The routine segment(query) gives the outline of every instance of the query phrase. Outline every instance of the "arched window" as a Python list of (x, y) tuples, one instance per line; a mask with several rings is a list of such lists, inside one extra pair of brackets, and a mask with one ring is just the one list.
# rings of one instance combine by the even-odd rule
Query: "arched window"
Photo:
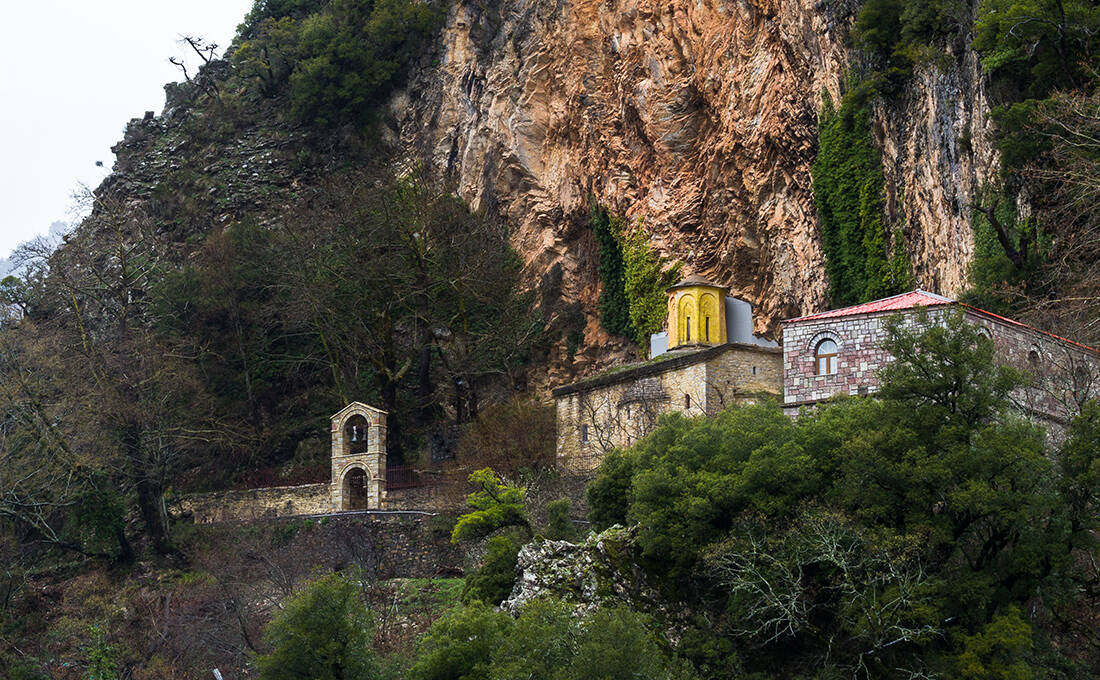
[(719, 338), (718, 328), (716, 324), (717, 314), (716, 299), (714, 295), (707, 294), (700, 297), (700, 310), (702, 325), (700, 340), (705, 343), (717, 342)]
[(693, 317), (696, 310), (696, 301), (693, 295), (688, 294), (684, 294), (679, 300), (677, 304), (678, 314), (677, 332), (678, 344), (691, 344), (693, 335), (692, 330)]
[(369, 498), (366, 473), (362, 468), (354, 467), (347, 471), (343, 480), (343, 510), (362, 510), (368, 507)]
[(820, 341), (815, 348), (815, 374), (820, 375), (834, 375), (837, 371), (837, 362), (838, 348), (836, 342), (831, 339), (827, 338)]
[(1034, 370), (1038, 369), (1040, 364), (1040, 355), (1037, 349), (1033, 348), (1028, 352), (1028, 363), (1031, 369)]
[(346, 422), (344, 428), (344, 433), (345, 455), (351, 455), (365, 453), (368, 447), (367, 439), (368, 429), (368, 421), (364, 416), (357, 414), (349, 418)]
[(691, 398), (690, 394), (686, 393), (684, 395), (684, 405), (685, 409), (690, 409), (691, 407)]

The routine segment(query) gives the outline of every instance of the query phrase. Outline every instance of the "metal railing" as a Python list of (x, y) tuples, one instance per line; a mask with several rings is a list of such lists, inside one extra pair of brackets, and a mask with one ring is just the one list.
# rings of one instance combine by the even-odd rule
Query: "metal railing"
[(423, 482), (418, 471), (410, 466), (395, 466), (386, 468), (386, 488), (391, 490), (393, 489), (410, 488), (422, 486)]

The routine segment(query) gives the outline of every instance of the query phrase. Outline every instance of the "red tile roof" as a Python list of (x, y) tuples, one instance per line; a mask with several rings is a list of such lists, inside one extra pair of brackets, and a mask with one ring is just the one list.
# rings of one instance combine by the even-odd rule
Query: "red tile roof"
[(915, 290), (909, 292), (849, 307), (821, 312), (783, 321), (783, 323), (849, 316), (856, 315), (908, 309), (920, 306), (935, 306), (955, 303), (955, 300), (921, 290)]

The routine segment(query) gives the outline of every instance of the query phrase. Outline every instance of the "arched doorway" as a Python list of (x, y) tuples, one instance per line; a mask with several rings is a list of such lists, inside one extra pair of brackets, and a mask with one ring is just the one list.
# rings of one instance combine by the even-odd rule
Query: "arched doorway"
[(364, 510), (368, 508), (368, 478), (366, 473), (361, 467), (353, 467), (345, 473), (342, 483), (342, 492), (343, 506), (340, 510)]

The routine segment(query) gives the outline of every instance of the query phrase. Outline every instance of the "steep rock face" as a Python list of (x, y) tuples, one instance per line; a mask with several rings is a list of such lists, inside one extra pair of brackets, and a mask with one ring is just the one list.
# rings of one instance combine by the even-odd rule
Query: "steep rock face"
[(966, 279), (973, 254), (971, 207), (985, 182), (997, 173), (997, 155), (990, 142), (992, 129), (977, 55), (970, 50), (940, 62), (919, 67), (895, 105), (879, 105), (874, 115), (886, 179), (887, 211), (891, 222), (903, 229), (919, 287), (951, 296), (966, 289)]
[[(593, 241), (584, 226), (589, 197), (642, 222), (659, 252), (729, 286), (733, 293), (757, 305), (757, 331), (776, 336), (780, 319), (825, 306), (827, 286), (809, 171), (816, 151), (817, 118), (823, 90), (838, 98), (847, 56), (841, 41), (855, 5), (805, 0), (700, 0), (506, 0), (490, 8), (470, 0), (459, 0), (449, 14), (436, 64), (422, 68), (391, 106), (410, 162), (426, 163), (448, 176), (471, 205), (505, 215), (517, 228), (515, 239), (533, 281), (560, 264), (563, 299), (587, 303), (586, 351), (575, 358), (558, 356), (559, 378), (608, 362), (623, 347), (610, 343), (594, 318), (598, 289)], [(971, 252), (967, 201), (991, 161), (983, 140), (985, 110), (974, 54), (964, 54), (951, 66), (922, 68), (894, 108), (880, 108), (876, 120), (884, 155), (889, 211), (904, 230), (921, 285), (952, 295), (962, 288)], [(959, 142), (969, 133), (972, 151)]]

